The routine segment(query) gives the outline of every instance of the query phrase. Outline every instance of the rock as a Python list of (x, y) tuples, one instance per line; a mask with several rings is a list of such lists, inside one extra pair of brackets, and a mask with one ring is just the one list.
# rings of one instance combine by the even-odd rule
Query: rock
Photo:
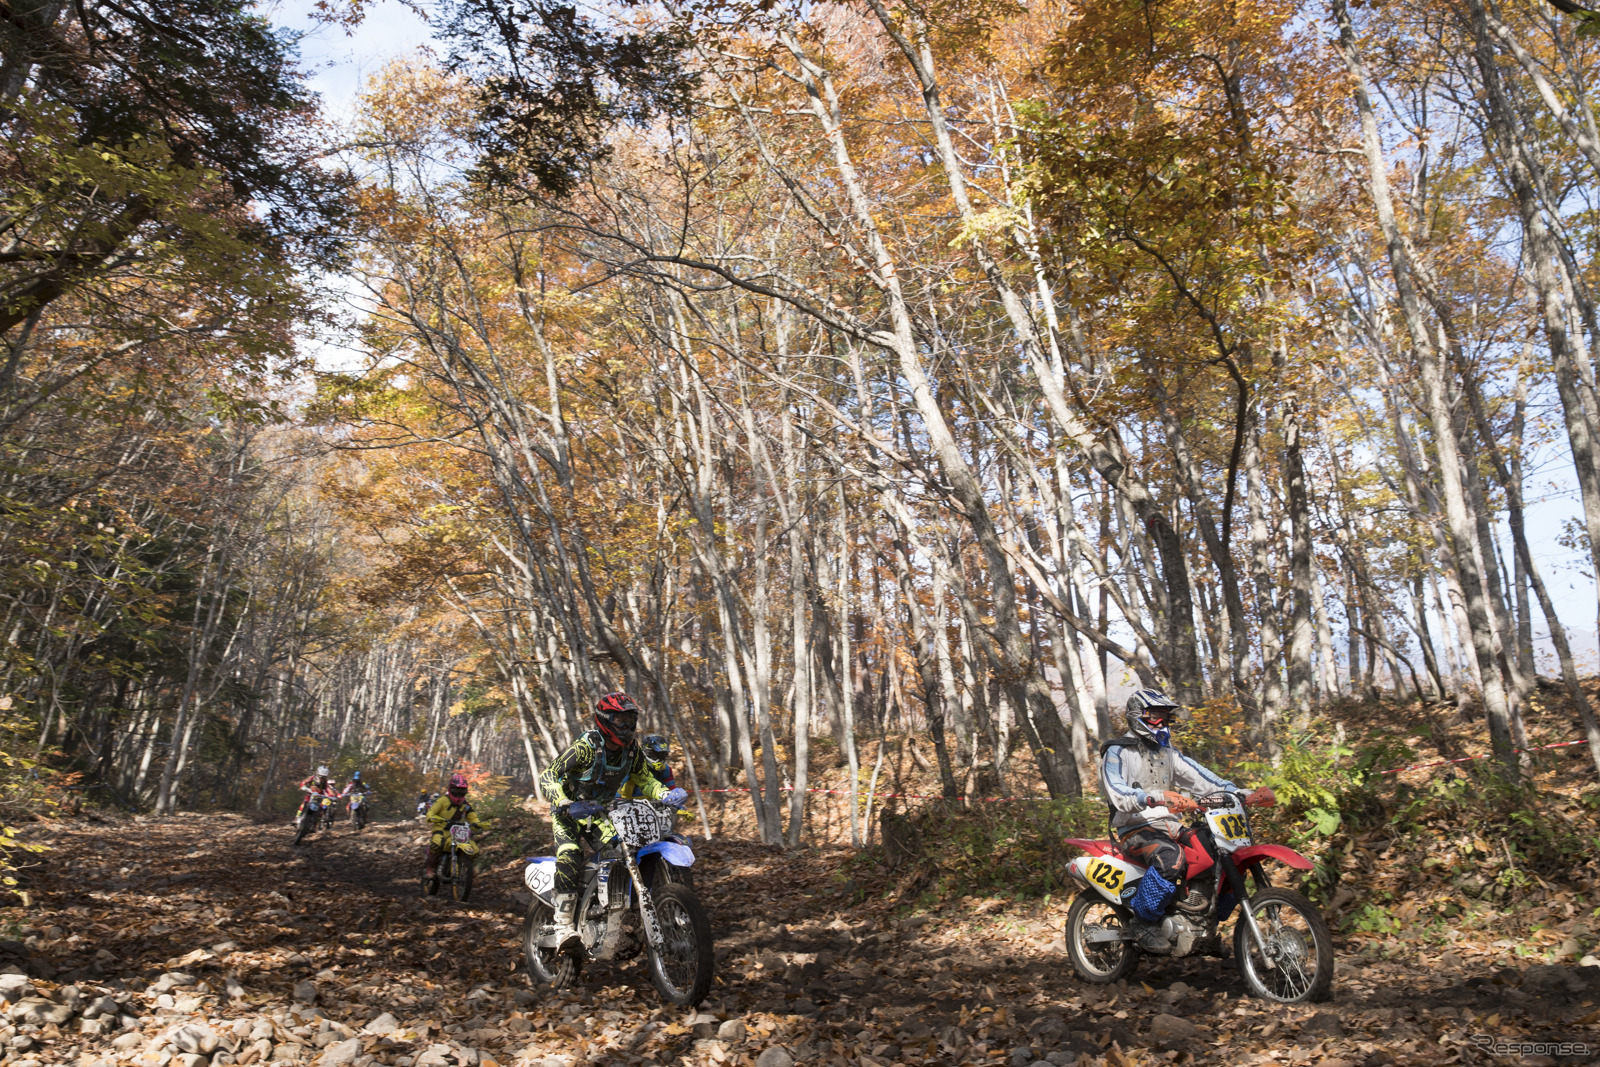
[(242, 985), (234, 975), (228, 975), (225, 979), (225, 990), (230, 999), (237, 1000), (243, 1000), (246, 996), (246, 991)]
[(1344, 1028), (1338, 1015), (1330, 1012), (1319, 1012), (1301, 1023), (1301, 1032), (1308, 1034), (1320, 1034), (1329, 1037), (1344, 1037)]
[(224, 954), (239, 950), (239, 946), (235, 941), (227, 940), (211, 946), (211, 951), (219, 955)]
[(90, 1002), (83, 1008), (82, 1015), (85, 1020), (91, 1020), (103, 1015), (116, 1016), (120, 1010), (120, 1006), (111, 996), (102, 996)]
[(111, 1041), (111, 1045), (115, 1048), (122, 1050), (132, 1049), (141, 1046), (144, 1040), (143, 1035), (135, 1031), (131, 1031), (119, 1035)]
[(395, 1016), (390, 1013), (386, 1012), (381, 1014), (363, 1027), (364, 1032), (381, 1036), (400, 1032), (402, 1028)]
[(293, 1000), (309, 1004), (317, 1000), (318, 993), (316, 985), (311, 980), (303, 980), (296, 983), (293, 990)]
[(1026, 1067), (1034, 1061), (1034, 1056), (1031, 1048), (1024, 1047), (1020, 1047), (1012, 1050), (1009, 1056), (1011, 1067)]
[(29, 1023), (40, 1026), (53, 1023), (59, 1026), (70, 1020), (74, 1013), (69, 1006), (57, 1003), (38, 997), (25, 997), (14, 1005), (8, 1013), (10, 1020), (17, 1024)]
[(1197, 1025), (1184, 1018), (1167, 1013), (1161, 1013), (1154, 1016), (1149, 1025), (1150, 1036), (1162, 1041), (1182, 1041), (1191, 1040), (1201, 1036), (1201, 1030)]
[(271, 1040), (275, 1033), (271, 1020), (264, 1017), (256, 1017), (248, 1035), (250, 1041)]
[(34, 993), (34, 986), (25, 975), (17, 974), (0, 975), (0, 996), (9, 1002), (15, 1002)]
[(759, 1055), (756, 1061), (756, 1067), (793, 1067), (794, 1059), (786, 1050), (780, 1047), (774, 1046), (766, 1049)]
[(105, 1024), (98, 1018), (91, 1019), (85, 1018), (80, 1024), (80, 1033), (87, 1037), (99, 1036), (105, 1030)]
[(1522, 974), (1522, 989), (1536, 995), (1544, 995), (1568, 992), (1580, 992), (1583, 987), (1582, 981), (1573, 969), (1553, 964), (1536, 964), (1527, 968)]
[(418, 1055), (412, 1067), (447, 1067), (451, 1058), (451, 1047), (444, 1044), (435, 1044), (430, 1046)]
[(361, 1044), (359, 1038), (350, 1038), (328, 1046), (318, 1062), (322, 1067), (345, 1067), (355, 1061), (361, 1054)]
[(163, 991), (195, 985), (197, 980), (194, 976), (184, 972), (174, 971), (165, 973), (160, 978), (157, 984), (165, 984)]
[(1079, 1059), (1079, 1054), (1074, 1052), (1062, 1050), (1056, 1050), (1048, 1054), (1045, 1058), (1053, 1067), (1070, 1067)]
[(216, 1050), (219, 1044), (218, 1035), (208, 1027), (200, 1024), (191, 1024), (177, 1028), (169, 1034), (169, 1041), (183, 1052), (208, 1055)]
[(209, 1067), (210, 1060), (207, 1056), (194, 1053), (183, 1053), (173, 1059), (174, 1067)]
[(716, 1039), (731, 1044), (735, 1044), (745, 1040), (747, 1033), (746, 1023), (741, 1019), (729, 1019), (721, 1024), (716, 1031)]
[(1580, 967), (1588, 968), (1592, 967), (1596, 968), (1600, 968), (1600, 957), (1592, 955), (1584, 955), (1579, 962)]

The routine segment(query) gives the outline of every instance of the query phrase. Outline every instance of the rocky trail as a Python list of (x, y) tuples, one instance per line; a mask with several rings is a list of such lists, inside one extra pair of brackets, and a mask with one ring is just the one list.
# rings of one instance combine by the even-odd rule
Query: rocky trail
[[(842, 872), (845, 850), (778, 851), (736, 840), (698, 841), (697, 888), (711, 911), (719, 979), (698, 1011), (663, 1008), (638, 961), (590, 967), (575, 988), (554, 995), (530, 990), (521, 971), (516, 938), (525, 897), (509, 843), (491, 849), (470, 905), (419, 896), (420, 824), (377, 822), (360, 835), (340, 829), (293, 848), (286, 823), (259, 824), (237, 815), (197, 815), (137, 821), (65, 821), (35, 827), (30, 839), (49, 846), (26, 881), (30, 904), (0, 912), (9, 932), (0, 944), (0, 991), (7, 1004), (0, 1062), (23, 1067), (112, 1065), (203, 1067), (276, 1063), (330, 1067), (574, 1067), (578, 1064), (810, 1065), (974, 1064), (1006, 1067), (1178, 1063), (1322, 1065), (1590, 1062), (1600, 1051), (1600, 967), (1514, 964), (1509, 948), (1494, 959), (1423, 955), (1396, 944), (1342, 944), (1334, 997), (1325, 1004), (1285, 1008), (1249, 998), (1230, 961), (1146, 959), (1129, 982), (1097, 990), (1075, 980), (1060, 939), (1067, 903), (963, 899), (931, 912), (896, 918), (885, 904), (862, 903)], [(1495, 1059), (1482, 1045), (1489, 1040), (1554, 1044)]]

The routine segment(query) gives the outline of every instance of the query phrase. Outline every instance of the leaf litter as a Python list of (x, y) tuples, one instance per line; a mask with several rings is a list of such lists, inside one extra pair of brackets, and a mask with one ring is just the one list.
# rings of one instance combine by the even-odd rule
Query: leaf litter
[[(31, 906), (3, 910), (13, 939), (0, 941), (0, 994), (5, 1000), (1, 1063), (20, 1066), (226, 1067), (230, 1064), (318, 1067), (575, 1067), (580, 1064), (788, 1067), (792, 1064), (1107, 1067), (1201, 1063), (1335, 1067), (1489, 1062), (1482, 1040), (1560, 1040), (1600, 1047), (1600, 966), (1507, 966), (1514, 944), (1446, 952), (1397, 940), (1342, 941), (1333, 1000), (1291, 1008), (1251, 999), (1228, 960), (1146, 960), (1130, 981), (1096, 989), (1074, 978), (1060, 938), (1067, 902), (963, 897), (914, 915), (839, 880), (848, 849), (779, 850), (740, 840), (697, 841), (696, 886), (712, 917), (719, 975), (706, 1002), (692, 1011), (662, 1006), (638, 961), (588, 966), (573, 988), (554, 993), (530, 988), (520, 966), (518, 934), (526, 898), (516, 854), (491, 845), (469, 905), (419, 895), (420, 829), (415, 823), (375, 823), (360, 836), (340, 829), (293, 849), (286, 828), (231, 814), (44, 824), (32, 836), (52, 848), (31, 878)], [(1524, 1065), (1588, 1060), (1534, 1055)]]

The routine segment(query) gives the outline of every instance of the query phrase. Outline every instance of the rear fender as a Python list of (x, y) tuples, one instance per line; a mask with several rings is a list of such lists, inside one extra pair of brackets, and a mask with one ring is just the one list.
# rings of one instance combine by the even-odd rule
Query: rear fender
[(1104, 855), (1078, 857), (1067, 864), (1068, 873), (1077, 881), (1087, 887), (1094, 890), (1114, 904), (1120, 904), (1128, 890), (1144, 875), (1145, 869), (1118, 857)]
[(1313, 862), (1287, 846), (1272, 844), (1249, 845), (1232, 853), (1232, 858), (1241, 871), (1251, 866), (1259, 864), (1268, 859), (1275, 859), (1296, 870), (1310, 870), (1313, 866)]
[(1117, 854), (1114, 843), (1109, 840), (1096, 840), (1069, 838), (1064, 842), (1071, 846), (1078, 848), (1092, 856), (1113, 855)]

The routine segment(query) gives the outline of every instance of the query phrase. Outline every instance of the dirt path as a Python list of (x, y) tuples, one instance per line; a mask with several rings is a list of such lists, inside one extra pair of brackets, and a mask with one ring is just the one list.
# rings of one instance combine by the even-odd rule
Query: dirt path
[(1473, 1036), (1589, 1045), (1498, 1062), (1588, 1062), (1600, 1055), (1600, 968), (1493, 969), (1458, 958), (1342, 956), (1331, 1003), (1288, 1009), (1249, 999), (1231, 965), (1215, 960), (1145, 961), (1130, 983), (1097, 991), (1074, 979), (1059, 937), (1065, 906), (965, 900), (928, 915), (896, 920), (882, 907), (852, 903), (839, 849), (786, 854), (741, 841), (698, 842), (697, 882), (717, 937), (718, 981), (699, 1013), (662, 1009), (638, 961), (587, 969), (576, 988), (558, 995), (534, 995), (520, 972), (516, 936), (524, 898), (511, 852), (491, 853), (469, 906), (418, 895), (419, 823), (376, 823), (360, 836), (340, 830), (293, 849), (285, 824), (259, 825), (238, 816), (186, 816), (162, 820), (60, 823), (38, 837), (53, 847), (29, 881), (33, 906), (6, 910), (12, 939), (1, 944), (0, 982), (13, 1022), (4, 1033), (4, 1063), (197, 1067), (263, 1063), (412, 1067), (549, 1067), (594, 1064), (996, 1064), (1275, 1063), (1329, 1067), (1490, 1062)]

